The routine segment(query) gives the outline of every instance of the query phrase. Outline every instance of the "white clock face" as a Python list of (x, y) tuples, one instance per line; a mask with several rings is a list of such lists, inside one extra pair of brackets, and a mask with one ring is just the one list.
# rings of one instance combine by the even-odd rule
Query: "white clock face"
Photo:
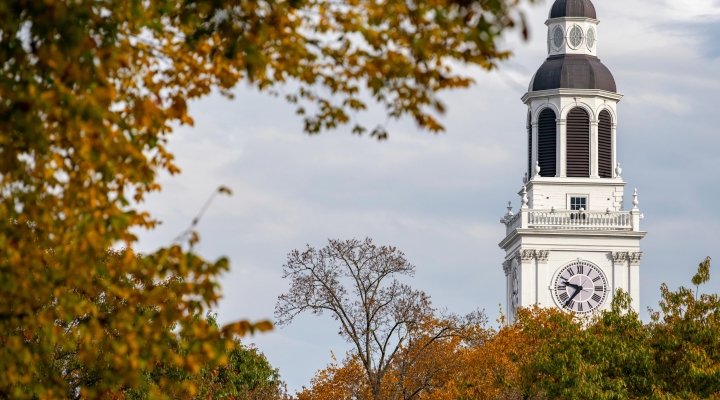
[(602, 305), (607, 297), (608, 289), (607, 281), (604, 274), (595, 266), (589, 263), (581, 261), (577, 261), (570, 264), (557, 273), (553, 286), (553, 294), (557, 303), (562, 309), (582, 314), (588, 313), (596, 309)]
[(511, 278), (512, 279), (511, 284), (511, 302), (510, 306), (512, 314), (514, 315), (519, 304), (519, 283), (517, 273), (517, 266), (513, 270)]

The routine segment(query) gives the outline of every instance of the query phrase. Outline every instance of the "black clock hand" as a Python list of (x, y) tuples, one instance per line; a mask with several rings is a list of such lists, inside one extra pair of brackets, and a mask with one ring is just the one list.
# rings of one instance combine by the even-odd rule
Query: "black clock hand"
[(581, 280), (581, 286), (583, 291), (590, 290), (592, 289), (592, 285), (590, 288), (584, 288), (584, 284)]
[(574, 298), (575, 297), (581, 292), (581, 289), (576, 289), (576, 290), (573, 294), (567, 301), (565, 304), (566, 307)]
[(568, 281), (565, 281), (566, 286), (569, 286), (577, 290), (579, 290), (583, 288), (581, 285), (577, 285), (573, 284)]

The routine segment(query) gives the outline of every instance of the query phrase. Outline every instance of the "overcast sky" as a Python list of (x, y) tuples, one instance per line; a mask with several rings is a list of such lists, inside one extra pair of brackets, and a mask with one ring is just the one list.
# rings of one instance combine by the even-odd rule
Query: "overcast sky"
[[(345, 129), (312, 136), (302, 134), (302, 121), (285, 101), (241, 87), (232, 101), (216, 95), (190, 105), (196, 126), (179, 128), (169, 146), (183, 172), (178, 177), (161, 176), (162, 193), (152, 195), (142, 207), (164, 222), (157, 230), (141, 233), (140, 251), (149, 251), (165, 245), (185, 229), (211, 193), (222, 184), (234, 190), (233, 197), (218, 197), (199, 225), (201, 254), (210, 259), (228, 255), (233, 270), (222, 279), (224, 298), (217, 309), (221, 321), (272, 319), (275, 300), (288, 286), (280, 271), (289, 250), (324, 246), (329, 238), (373, 238), (376, 244), (396, 245), (418, 269), (410, 284), (429, 293), (436, 307), (463, 314), (480, 307), (494, 320), (504, 297), (503, 251), (497, 247), (506, 230), (499, 222), (509, 199), (516, 208), (526, 162), (525, 106), (520, 100), (531, 77), (546, 57), (546, 22), (550, 0), (528, 9), (532, 40), (520, 42), (515, 31), (507, 44), (516, 54), (496, 72), (471, 71), (478, 83), (470, 89), (443, 94), (448, 111), (442, 120), (448, 131), (438, 135), (418, 130), (411, 121), (389, 121), (390, 139), (384, 142), (352, 135)], [(646, 308), (658, 306), (660, 284), (687, 285), (699, 262), (709, 255), (717, 259), (707, 291), (720, 292), (720, 105), (720, 0), (594, 0), (599, 20), (598, 55), (615, 76), (619, 92), (625, 95), (618, 107), (618, 153), (626, 183), (626, 204), (630, 205), (632, 189), (637, 187), (646, 237), (641, 243), (644, 256), (641, 267), (641, 303), (643, 319), (648, 319)], [(351, 348), (337, 335), (338, 328), (330, 316), (305, 315), (287, 327), (247, 339), (262, 350), (292, 390), (307, 385), (315, 372), (331, 361), (331, 350), (340, 358)], [(386, 120), (378, 109), (356, 116), (371, 127)]]

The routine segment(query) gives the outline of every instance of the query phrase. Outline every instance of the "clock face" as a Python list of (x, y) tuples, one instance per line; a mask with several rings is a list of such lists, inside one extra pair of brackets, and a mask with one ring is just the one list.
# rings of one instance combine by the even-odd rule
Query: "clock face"
[(552, 290), (557, 303), (562, 309), (582, 314), (588, 313), (596, 309), (602, 305), (607, 297), (608, 289), (607, 281), (604, 274), (595, 266), (586, 262), (581, 261), (577, 261), (565, 267), (557, 273)]
[(512, 279), (511, 284), (511, 302), (510, 306), (512, 314), (514, 315), (519, 304), (519, 283), (517, 273), (517, 266), (513, 270), (511, 278)]

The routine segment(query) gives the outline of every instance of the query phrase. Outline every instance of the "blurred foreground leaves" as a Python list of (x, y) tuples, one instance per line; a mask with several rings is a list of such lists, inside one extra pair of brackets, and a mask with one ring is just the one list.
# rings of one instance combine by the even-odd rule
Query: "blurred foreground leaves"
[[(276, 94), (280, 84), (293, 81), (296, 91), (286, 96), (306, 116), (304, 130), (311, 134), (349, 122), (349, 113), (365, 109), (360, 90), (382, 105), (390, 117), (412, 116), (420, 126), (435, 132), (442, 128), (430, 113), (444, 111), (435, 94), (440, 90), (467, 86), (471, 81), (451, 71), (451, 63), (467, 63), (489, 68), (508, 54), (497, 47), (497, 40), (507, 28), (524, 25), (515, 7), (519, 0), (322, 1), (154, 0), (11, 0), (0, 2), (0, 366), (0, 397), (102, 397), (118, 388), (138, 388), (145, 372), (163, 365), (195, 373), (204, 365), (224, 362), (224, 351), (234, 346), (234, 336), (269, 328), (269, 324), (237, 323), (218, 328), (197, 317), (219, 300), (218, 276), (228, 269), (228, 260), (206, 261), (191, 252), (197, 235), (141, 257), (133, 252), (134, 229), (152, 229), (158, 222), (135, 207), (149, 192), (161, 189), (155, 180), (158, 172), (179, 173), (165, 146), (173, 126), (192, 123), (187, 104), (216, 90), (228, 96), (239, 81)], [(177, 381), (160, 379), (147, 395), (153, 397), (179, 389)], [(51, 367), (68, 356), (89, 373), (73, 381), (73, 369)], [(359, 123), (352, 130), (359, 134), (368, 130)], [(375, 128), (372, 134), (384, 138), (384, 129)], [(195, 391), (192, 381), (181, 387)]]

